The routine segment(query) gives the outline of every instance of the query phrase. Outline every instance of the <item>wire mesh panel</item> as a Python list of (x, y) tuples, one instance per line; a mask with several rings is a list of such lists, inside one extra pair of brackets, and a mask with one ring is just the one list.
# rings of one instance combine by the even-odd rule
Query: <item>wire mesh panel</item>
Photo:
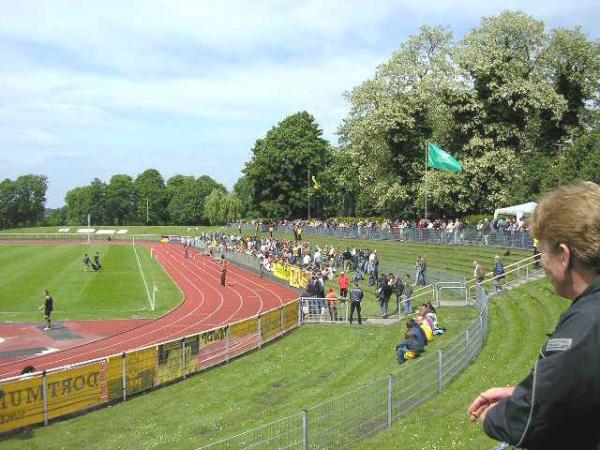
[(305, 297), (300, 299), (300, 315), (301, 321), (306, 323), (317, 322), (346, 322), (348, 318), (348, 302), (339, 300), (340, 299), (326, 298), (318, 298), (314, 297), (308, 298)]
[(347, 448), (357, 440), (375, 433), (387, 427), (388, 419), (387, 413), (388, 409), (388, 400), (387, 378), (362, 387), (351, 392), (311, 408), (307, 410), (308, 434), (308, 448), (331, 449)]
[(182, 359), (183, 361), (183, 342), (178, 340), (164, 343), (157, 346), (158, 350), (157, 380), (157, 384), (160, 385), (177, 379), (183, 376)]
[(230, 450), (240, 450), (244, 449), (263, 450), (279, 449), (298, 450), (302, 450), (304, 447), (302, 420), (302, 415), (299, 413), (240, 434), (232, 437), (225, 440), (213, 443), (200, 448), (199, 450), (217, 449)]
[(411, 362), (403, 369), (402, 373), (394, 375), (392, 381), (392, 415), (394, 419), (401, 417), (409, 413), (413, 409), (438, 393), (438, 364), (436, 355), (433, 353), (430, 355), (425, 355)]

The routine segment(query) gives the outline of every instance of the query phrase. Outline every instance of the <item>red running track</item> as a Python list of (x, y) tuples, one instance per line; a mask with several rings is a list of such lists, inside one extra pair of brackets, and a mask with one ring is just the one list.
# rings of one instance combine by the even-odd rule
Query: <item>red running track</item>
[(34, 365), (37, 370), (44, 370), (120, 353), (142, 347), (191, 335), (223, 325), (245, 319), (294, 301), (298, 296), (294, 289), (263, 279), (230, 263), (225, 287), (220, 285), (220, 264), (204, 256), (185, 259), (180, 245), (152, 243), (143, 245), (151, 247), (156, 258), (184, 293), (184, 300), (180, 305), (169, 313), (157, 319), (133, 329), (86, 344), (42, 356), (25, 358), (0, 365), (0, 379), (18, 375), (25, 365)]

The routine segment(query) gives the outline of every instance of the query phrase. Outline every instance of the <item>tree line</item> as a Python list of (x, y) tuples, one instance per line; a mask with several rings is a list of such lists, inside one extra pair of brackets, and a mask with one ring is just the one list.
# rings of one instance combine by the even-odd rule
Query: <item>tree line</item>
[(113, 175), (107, 184), (96, 177), (89, 185), (75, 188), (66, 193), (63, 222), (75, 225), (87, 224), (88, 213), (92, 225), (167, 225), (214, 224), (237, 220), (241, 213), (241, 202), (234, 193), (228, 193), (223, 185), (206, 175), (196, 178), (192, 176), (174, 175), (165, 182), (158, 169), (148, 169), (133, 178), (126, 174)]

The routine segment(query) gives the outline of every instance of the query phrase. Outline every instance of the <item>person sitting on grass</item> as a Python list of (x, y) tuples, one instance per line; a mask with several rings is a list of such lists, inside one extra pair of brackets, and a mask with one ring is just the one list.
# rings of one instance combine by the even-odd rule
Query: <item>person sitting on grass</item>
[(422, 309), (425, 313), (425, 317), (428, 323), (432, 329), (433, 335), (441, 335), (445, 333), (446, 329), (438, 325), (437, 317), (437, 313), (431, 302), (423, 303)]
[(409, 330), (405, 334), (405, 339), (396, 345), (396, 351), (397, 359), (399, 364), (403, 364), (406, 360), (410, 359), (414, 359), (418, 354), (418, 345), (416, 340), (413, 334)]
[(433, 341), (433, 331), (431, 326), (430, 326), (426, 317), (426, 313), (424, 314), (422, 313), (417, 316), (416, 321), (416, 322), (419, 326), (424, 332), (426, 336), (427, 342), (429, 342)]
[(410, 318), (406, 323), (407, 332), (409, 332), (414, 337), (417, 342), (417, 349), (419, 354), (423, 352), (426, 344), (427, 344), (427, 339), (425, 333), (417, 324), (414, 319)]

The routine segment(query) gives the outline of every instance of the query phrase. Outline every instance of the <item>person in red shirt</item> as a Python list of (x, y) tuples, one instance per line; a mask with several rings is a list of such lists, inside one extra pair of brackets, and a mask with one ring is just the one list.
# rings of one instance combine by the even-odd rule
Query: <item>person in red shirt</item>
[(348, 277), (344, 274), (346, 273), (342, 271), (340, 274), (340, 277), (338, 282), (339, 286), (339, 295), (345, 299), (343, 300), (347, 300), (349, 281)]

